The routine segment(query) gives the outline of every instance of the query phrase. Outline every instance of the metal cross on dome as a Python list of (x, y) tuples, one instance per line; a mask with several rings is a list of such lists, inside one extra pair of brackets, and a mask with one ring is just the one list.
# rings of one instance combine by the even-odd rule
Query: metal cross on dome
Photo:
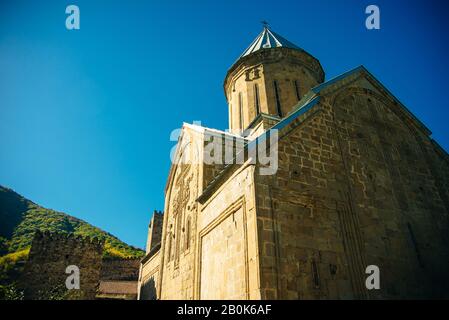
[(268, 28), (269, 24), (267, 21), (264, 20), (262, 21), (261, 22), (264, 27), (264, 28)]

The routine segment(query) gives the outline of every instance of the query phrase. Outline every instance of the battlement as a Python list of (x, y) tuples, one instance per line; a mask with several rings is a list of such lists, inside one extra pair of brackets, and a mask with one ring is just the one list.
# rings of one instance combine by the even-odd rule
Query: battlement
[(76, 299), (94, 299), (99, 281), (102, 264), (102, 258), (104, 241), (94, 238), (89, 238), (67, 233), (53, 233), (46, 231), (36, 231), (30, 251), (29, 257), (20, 280), (20, 286), (25, 289), (25, 299), (45, 299), (56, 294), (70, 299), (69, 294), (65, 286), (65, 281), (68, 276), (66, 272), (68, 266), (73, 265), (79, 267), (80, 279), (80, 290), (76, 290)]
[(150, 227), (152, 222), (153, 221), (155, 216), (158, 217), (155, 219), (163, 218), (164, 211), (163, 213), (163, 211), (155, 210), (154, 209), (152, 219), (150, 220), (149, 225)]
[(93, 238), (85, 237), (71, 233), (54, 232), (37, 230), (33, 240), (33, 244), (44, 243), (48, 243), (50, 242), (57, 246), (62, 246), (66, 244), (77, 246), (92, 246), (102, 250), (104, 245), (104, 240), (99, 239), (95, 237)]

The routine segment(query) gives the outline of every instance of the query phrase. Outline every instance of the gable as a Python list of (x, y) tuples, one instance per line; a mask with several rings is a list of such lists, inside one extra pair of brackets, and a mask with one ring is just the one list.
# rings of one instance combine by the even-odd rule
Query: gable
[(404, 120), (426, 135), (431, 135), (431, 131), (404, 105), (375, 77), (364, 67), (360, 66), (352, 70), (326, 82), (312, 89), (312, 92), (317, 95), (329, 97), (338, 95), (341, 92), (350, 88), (357, 88), (362, 89), (382, 97), (386, 104), (393, 108), (395, 113), (399, 115)]

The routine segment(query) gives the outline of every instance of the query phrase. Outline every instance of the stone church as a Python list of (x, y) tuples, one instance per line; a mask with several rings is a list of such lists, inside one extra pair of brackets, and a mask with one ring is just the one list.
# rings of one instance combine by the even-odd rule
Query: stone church
[[(431, 131), (362, 65), (326, 82), (321, 63), (313, 56), (265, 26), (263, 30), (226, 73), (224, 91), (228, 104), (230, 130), (223, 131), (207, 128), (197, 124), (184, 124), (174, 153), (165, 191), (165, 212), (155, 212), (150, 222), (146, 256), (142, 259), (139, 278), (139, 299), (370, 299), (449, 298), (449, 156), (431, 137)], [(253, 151), (276, 135), (277, 140), (265, 149), (276, 155), (271, 174), (261, 174), (268, 163), (256, 160)], [(370, 266), (377, 266), (379, 286), (375, 288), (367, 286)]]

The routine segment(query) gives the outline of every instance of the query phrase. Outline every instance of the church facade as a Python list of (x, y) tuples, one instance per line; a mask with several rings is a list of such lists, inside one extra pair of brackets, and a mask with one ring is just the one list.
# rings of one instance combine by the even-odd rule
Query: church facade
[[(139, 299), (372, 299), (441, 298), (449, 296), (449, 156), (431, 137), (431, 132), (362, 65), (327, 82), (320, 61), (265, 26), (263, 30), (228, 71), (224, 81), (224, 90), (229, 108), (229, 131), (222, 131), (191, 124), (183, 124), (166, 186), (164, 214), (155, 211), (149, 227), (147, 253), (141, 264), (139, 282)], [(377, 269), (381, 285), (375, 288), (367, 287), (368, 270)], [(253, 156), (261, 149), (272, 154), (268, 162)]]

